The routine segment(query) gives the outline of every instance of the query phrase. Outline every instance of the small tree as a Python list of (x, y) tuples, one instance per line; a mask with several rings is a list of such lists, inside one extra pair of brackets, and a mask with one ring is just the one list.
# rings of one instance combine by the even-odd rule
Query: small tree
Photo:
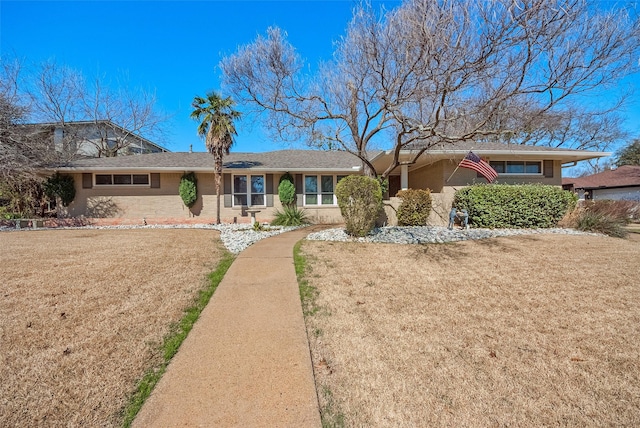
[(206, 146), (209, 152), (213, 155), (216, 191), (216, 222), (220, 225), (220, 189), (224, 155), (228, 155), (234, 142), (234, 138), (237, 134), (234, 121), (240, 117), (241, 113), (233, 109), (235, 103), (230, 97), (222, 98), (217, 92), (208, 92), (205, 98), (198, 96), (195, 97), (192, 103), (193, 110), (189, 117), (200, 122), (197, 129), (198, 135), (204, 137)]
[(44, 193), (50, 198), (59, 197), (63, 206), (67, 207), (74, 199), (76, 194), (73, 176), (61, 175), (57, 173), (49, 178), (43, 183)]
[(184, 174), (181, 178), (179, 188), (179, 193), (184, 204), (190, 209), (195, 203), (197, 199), (197, 180), (194, 172)]
[(350, 235), (362, 237), (367, 235), (373, 228), (382, 208), (382, 193), (379, 181), (373, 178), (366, 176), (357, 176), (354, 175), (343, 178), (336, 186), (336, 195), (341, 212), (346, 224), (346, 232)]
[(278, 188), (278, 192), (280, 201), (283, 206), (288, 207), (293, 206), (296, 201), (296, 192), (295, 185), (293, 181), (293, 178), (288, 172), (281, 177)]

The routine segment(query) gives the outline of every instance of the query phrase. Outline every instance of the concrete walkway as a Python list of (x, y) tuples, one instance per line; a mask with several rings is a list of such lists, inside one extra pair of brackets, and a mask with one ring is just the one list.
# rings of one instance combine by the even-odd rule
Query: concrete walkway
[(241, 253), (233, 263), (199, 319), (168, 367), (164, 375), (134, 421), (133, 427), (315, 427), (321, 426), (310, 356), (293, 262), (293, 245), (320, 226), (285, 233), (259, 241)]

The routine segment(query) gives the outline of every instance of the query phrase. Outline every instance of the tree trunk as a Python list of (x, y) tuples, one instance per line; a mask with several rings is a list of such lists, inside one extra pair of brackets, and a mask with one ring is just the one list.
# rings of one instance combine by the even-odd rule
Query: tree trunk
[(216, 209), (216, 224), (220, 224), (221, 223), (220, 214), (220, 191), (221, 177), (221, 173), (217, 172), (215, 173), (216, 195), (217, 202)]

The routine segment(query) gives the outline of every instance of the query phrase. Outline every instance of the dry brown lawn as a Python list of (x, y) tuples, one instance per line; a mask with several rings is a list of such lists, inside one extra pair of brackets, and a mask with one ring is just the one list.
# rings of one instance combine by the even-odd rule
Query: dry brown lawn
[(334, 405), (333, 414), (344, 413), (346, 426), (410, 427), (419, 426), (483, 427), (502, 426), (640, 426), (640, 242), (605, 237), (540, 235), (438, 245), (421, 246), (319, 242), (307, 241), (302, 247), (310, 262), (309, 282), (318, 289), (321, 310), (307, 320), (321, 405)]
[(144, 372), (162, 360), (156, 348), (173, 323), (181, 318), (183, 309), (191, 304), (199, 289), (206, 285), (206, 274), (214, 268), (220, 257), (219, 232), (190, 229), (139, 229), (135, 230), (67, 230), (0, 233), (0, 426), (119, 426), (122, 422), (121, 410)]

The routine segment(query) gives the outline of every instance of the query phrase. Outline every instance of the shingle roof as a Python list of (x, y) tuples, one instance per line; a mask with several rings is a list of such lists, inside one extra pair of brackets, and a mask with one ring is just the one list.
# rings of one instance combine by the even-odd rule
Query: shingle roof
[[(479, 152), (511, 151), (516, 152), (565, 152), (569, 151), (574, 152), (579, 152), (583, 151), (564, 148), (559, 148), (544, 146), (527, 145), (517, 144), (508, 144), (496, 142), (459, 141), (457, 142), (450, 142), (437, 144), (431, 147), (428, 151), (432, 152), (437, 151), (445, 151), (449, 152), (458, 151), (462, 151), (467, 152), (471, 150)], [(406, 146), (408, 150), (420, 150), (420, 144)]]
[(640, 186), (640, 166), (625, 165), (611, 170), (607, 170), (600, 173), (578, 178), (563, 178), (563, 185), (567, 185), (572, 184), (574, 188), (594, 189), (597, 188), (623, 187), (632, 186)]
[[(344, 151), (299, 150), (292, 149), (258, 153), (243, 153), (233, 152), (225, 156), (223, 170), (250, 170), (266, 172), (270, 171), (287, 172), (310, 171), (347, 172), (360, 171), (362, 167), (361, 161), (354, 155)], [(172, 153), (168, 152), (114, 157), (110, 158), (90, 158), (77, 160), (65, 165), (59, 165), (55, 170), (66, 171), (97, 171), (120, 170), (169, 171), (213, 171), (213, 156), (206, 152), (187, 153), (183, 152)], [(471, 149), (483, 156), (491, 154), (515, 154), (525, 156), (546, 156), (571, 161), (603, 156), (605, 153), (533, 146), (511, 145), (496, 143), (480, 143), (462, 142), (433, 147), (427, 152), (434, 156), (448, 156), (453, 155), (461, 157)], [(390, 155), (382, 151), (368, 152), (369, 159), (379, 161)]]
[[(225, 156), (223, 168), (227, 170), (238, 169), (252, 169), (258, 171), (290, 171), (303, 170), (352, 171), (361, 169), (361, 162), (355, 155), (342, 151), (294, 150), (281, 150), (261, 153), (239, 153), (233, 152)], [(66, 165), (62, 165), (57, 169), (64, 170), (100, 170), (127, 169), (213, 171), (213, 156), (206, 152), (189, 153), (178, 152), (176, 153), (159, 153), (123, 156), (108, 158), (92, 158), (77, 160)]]

